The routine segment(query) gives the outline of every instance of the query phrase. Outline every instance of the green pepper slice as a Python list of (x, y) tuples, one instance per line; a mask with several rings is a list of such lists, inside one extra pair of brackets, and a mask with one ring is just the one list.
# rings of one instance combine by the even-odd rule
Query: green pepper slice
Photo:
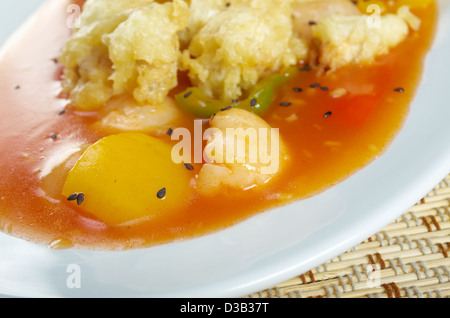
[(220, 111), (235, 107), (247, 110), (256, 114), (260, 115), (267, 110), (274, 99), (277, 87), (291, 78), (296, 72), (298, 68), (289, 68), (289, 69), (279, 74), (274, 74), (263, 79), (252, 88), (248, 93), (248, 97), (242, 100), (234, 100), (229, 102), (222, 100), (210, 98), (204, 95), (199, 88), (195, 87), (189, 88), (175, 96), (177, 103), (184, 109), (201, 118), (208, 118)]

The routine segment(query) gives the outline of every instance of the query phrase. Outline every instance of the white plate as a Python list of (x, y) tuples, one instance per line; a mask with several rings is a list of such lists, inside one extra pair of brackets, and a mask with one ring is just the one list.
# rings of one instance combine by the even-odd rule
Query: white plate
[[(426, 61), (426, 69), (421, 86), (412, 106), (406, 124), (389, 149), (383, 156), (344, 182), (313, 198), (258, 215), (236, 226), (220, 232), (193, 240), (146, 249), (123, 252), (100, 252), (71, 250), (57, 251), (0, 234), (0, 293), (9, 296), (46, 297), (240, 297), (267, 288), (310, 270), (360, 243), (402, 214), (438, 183), (450, 170), (450, 108), (448, 104), (448, 89), (450, 65), (450, 2), (442, 0), (438, 32), (433, 48)], [(42, 0), (21, 1), (3, 0), (0, 15), (0, 41), (4, 42), (9, 35)], [(72, 274), (80, 274), (80, 281), (72, 280)]]

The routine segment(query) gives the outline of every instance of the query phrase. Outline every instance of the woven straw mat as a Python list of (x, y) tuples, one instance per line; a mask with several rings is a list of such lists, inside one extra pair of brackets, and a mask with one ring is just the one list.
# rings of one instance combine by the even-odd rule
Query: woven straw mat
[(420, 201), (395, 221), (365, 241), (348, 251), (320, 266), (269, 289), (248, 296), (245, 298), (450, 298), (450, 174)]

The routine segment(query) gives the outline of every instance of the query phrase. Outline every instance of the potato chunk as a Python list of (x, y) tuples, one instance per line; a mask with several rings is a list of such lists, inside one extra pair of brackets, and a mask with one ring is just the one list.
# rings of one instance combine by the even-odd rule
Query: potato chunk
[(204, 26), (193, 36), (188, 49), (183, 52), (182, 63), (182, 69), (188, 70), (191, 81), (202, 90), (205, 95), (226, 100), (238, 98), (247, 90), (257, 83), (264, 76), (295, 64), (307, 55), (307, 49), (303, 41), (293, 35), (291, 1), (270, 0), (262, 1), (245, 1), (233, 3), (225, 10), (221, 11), (208, 20)]
[[(73, 195), (84, 194), (84, 201), (79, 205), (82, 209), (108, 224), (113, 225), (119, 225), (146, 219), (153, 219), (165, 214), (173, 212), (189, 200), (191, 175), (187, 169), (181, 164), (175, 164), (171, 158), (172, 147), (161, 140), (139, 133), (125, 133), (106, 137), (89, 147), (83, 154), (69, 173), (61, 193), (67, 198)], [(77, 204), (75, 200), (72, 204)]]
[(273, 130), (263, 119), (256, 115), (243, 109), (233, 108), (216, 114), (211, 120), (210, 134), (204, 151), (207, 161), (200, 170), (197, 180), (197, 191), (203, 195), (213, 194), (222, 189), (233, 189), (244, 190), (264, 185), (272, 179), (281, 171), (287, 157), (287, 152), (277, 130)]

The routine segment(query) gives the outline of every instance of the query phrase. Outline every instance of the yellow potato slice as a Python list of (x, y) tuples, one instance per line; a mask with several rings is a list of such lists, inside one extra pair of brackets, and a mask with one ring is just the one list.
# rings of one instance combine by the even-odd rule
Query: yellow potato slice
[[(175, 164), (171, 157), (172, 147), (163, 141), (141, 133), (122, 133), (105, 137), (88, 148), (70, 171), (62, 190), (62, 194), (67, 198), (72, 197), (71, 202), (108, 224), (113, 225), (129, 224), (134, 221), (153, 218), (173, 212), (189, 200), (190, 194), (190, 179), (194, 176), (192, 172), (185, 168), (183, 164)], [(84, 200), (76, 200), (77, 196)]]

